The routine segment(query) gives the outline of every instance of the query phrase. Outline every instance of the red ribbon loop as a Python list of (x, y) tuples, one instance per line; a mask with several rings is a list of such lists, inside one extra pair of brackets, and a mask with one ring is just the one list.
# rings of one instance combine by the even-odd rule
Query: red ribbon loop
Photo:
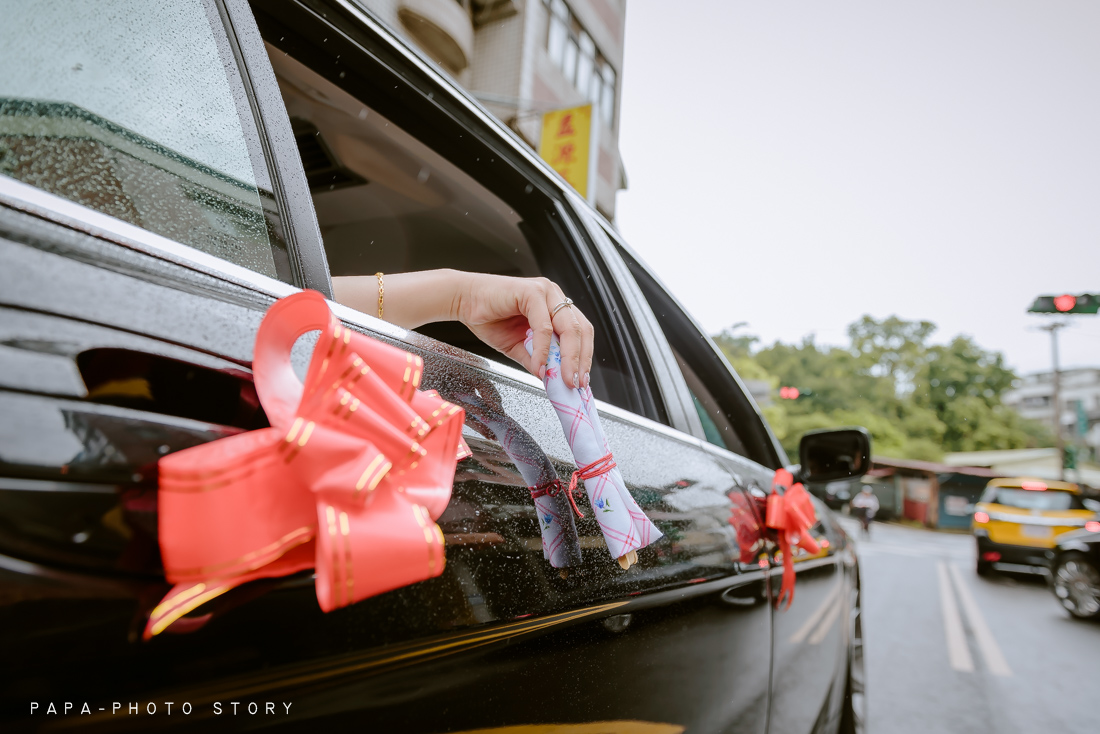
[(799, 546), (811, 554), (820, 553), (821, 547), (809, 531), (817, 521), (812, 501), (801, 483), (793, 483), (793, 476), (786, 469), (778, 469), (773, 479), (773, 492), (767, 497), (766, 512), (766, 526), (778, 531), (778, 544), (783, 557), (783, 577), (777, 604), (782, 604), (785, 598), (788, 609), (793, 600), (796, 575), (794, 569), (793, 550)]
[[(556, 497), (565, 490), (559, 478), (556, 478), (550, 481), (533, 488), (529, 488), (533, 499), (545, 496)], [(580, 510), (575, 500), (573, 491), (568, 491), (567, 497), (574, 511), (578, 517), (583, 518), (584, 514)]]
[[(266, 314), (257, 334), (253, 363), (256, 389), (272, 427), (237, 435), (169, 455), (159, 462), (159, 537), (166, 577), (176, 585), (150, 615), (144, 638), (159, 634), (193, 609), (247, 581), (316, 568), (316, 595), (324, 612), (443, 573), (444, 537), (435, 522), (448, 504), (461, 442), (463, 411), (432, 392), (418, 392), (424, 364), (421, 358), (347, 329), (334, 317), (320, 293), (305, 291), (276, 302)], [(301, 334), (321, 330), (303, 385), (289, 361), (292, 347)]]

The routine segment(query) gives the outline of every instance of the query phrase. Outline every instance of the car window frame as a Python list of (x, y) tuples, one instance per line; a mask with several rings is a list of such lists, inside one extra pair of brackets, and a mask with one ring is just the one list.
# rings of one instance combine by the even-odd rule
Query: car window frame
[(256, 21), (246, 0), (214, 0), (217, 7), (251, 107), (275, 196), (284, 224), (286, 242), (295, 276), (295, 284), (303, 288), (315, 289), (331, 299), (333, 291), (319, 227), (308, 184), (288, 115)]
[[(694, 437), (703, 436), (702, 424), (693, 406), (683, 402), (685, 394), (690, 398), (684, 378), (676, 363), (671, 349), (649, 304), (616, 247), (622, 239), (601, 215), (576, 193), (571, 193), (571, 203), (584, 221), (586, 231), (595, 249), (599, 251), (620, 292), (628, 302), (638, 335), (644, 349), (645, 357), (653, 376), (650, 386), (654, 401), (663, 406), (668, 426)], [(662, 389), (662, 385), (668, 385), (672, 389)]]
[[(718, 386), (730, 393), (735, 414), (732, 423), (746, 449), (746, 455), (709, 443), (696, 413), (695, 437), (716, 452), (741, 460), (747, 459), (768, 469), (777, 469), (789, 465), (789, 459), (739, 375), (701, 326), (639, 255), (620, 238), (615, 238), (616, 246), (625, 263), (631, 278), (635, 280), (644, 298), (645, 288), (637, 280), (639, 274), (649, 280), (653, 289), (666, 301), (665, 307), (709, 344), (708, 357), (714, 360), (715, 371), (726, 384)], [(680, 376), (678, 380), (671, 380), (660, 388), (678, 391), (681, 402), (695, 410), (690, 391), (673, 354), (672, 359)], [(714, 396), (722, 395), (705, 375), (697, 375)], [(659, 337), (665, 342), (671, 356), (672, 350), (661, 328)], [(739, 430), (743, 424), (746, 430)]]
[[(608, 275), (600, 253), (591, 247), (569, 199), (570, 187), (510, 131), (448, 78), (442, 75), (395, 33), (363, 9), (344, 0), (253, 0), (252, 10), (268, 17), (257, 22), (257, 28), (265, 22), (281, 23), (288, 15), (320, 23), (362, 54), (357, 64), (369, 63), (372, 70), (388, 76), (406, 113), (419, 112), (418, 118), (444, 115), (451, 123), (470, 135), (470, 144), (483, 147), (511, 170), (507, 175), (519, 177), (549, 201), (551, 218), (558, 220), (560, 240), (567, 251), (563, 256), (590, 285), (591, 294), (604, 311), (600, 317), (615, 331), (606, 338), (619, 352), (618, 356), (624, 371), (622, 385), (629, 405), (616, 407), (658, 424), (664, 407), (653, 401), (652, 374), (637, 335), (632, 311)], [(502, 357), (500, 362), (469, 354), (472, 359), (462, 359), (483, 368), (490, 363), (509, 367)], [(466, 352), (425, 336), (437, 351)], [(458, 158), (446, 156), (451, 163), (477, 180), (478, 176)], [(278, 113), (289, 125), (289, 118), (280, 96)], [(391, 110), (378, 111), (399, 126), (402, 120), (392, 118)], [(415, 129), (405, 129), (408, 134), (420, 139)], [(265, 62), (266, 70), (274, 76), (270, 63)], [(310, 210), (316, 225), (316, 218), (310, 198)], [(329, 268), (321, 250), (326, 274)]]

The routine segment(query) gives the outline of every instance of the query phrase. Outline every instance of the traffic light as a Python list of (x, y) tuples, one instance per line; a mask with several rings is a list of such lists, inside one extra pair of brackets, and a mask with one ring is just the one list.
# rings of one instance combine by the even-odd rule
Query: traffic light
[(1045, 295), (1037, 297), (1027, 312), (1036, 313), (1096, 314), (1100, 306), (1100, 294), (1086, 294), (1075, 295), (1070, 294), (1056, 295)]
[(805, 397), (811, 395), (811, 390), (807, 389), (801, 389), (791, 386), (784, 386), (779, 388), (779, 397), (782, 399), (797, 399), (801, 397)]

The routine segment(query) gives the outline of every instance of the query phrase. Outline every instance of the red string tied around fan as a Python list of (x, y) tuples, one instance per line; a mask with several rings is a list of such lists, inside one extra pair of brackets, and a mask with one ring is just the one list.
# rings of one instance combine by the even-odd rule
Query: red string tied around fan
[(589, 464), (579, 468), (572, 473), (568, 490), (571, 496), (577, 490), (579, 480), (589, 480), (608, 473), (617, 465), (613, 458), (612, 454), (609, 453), (601, 458)]
[[(253, 366), (256, 389), (272, 427), (240, 434), (168, 455), (159, 461), (159, 538), (166, 577), (176, 585), (151, 614), (144, 635), (148, 640), (206, 602), (246, 582), (315, 568), (317, 601), (325, 612), (441, 574), (445, 563), (443, 534), (435, 523), (449, 502), (457, 459), (468, 451), (460, 436), (465, 413), (432, 391), (418, 391), (423, 373), (422, 358), (345, 328), (318, 292), (305, 291), (277, 301), (266, 313), (256, 337)], [(291, 366), (291, 349), (300, 335), (320, 330), (303, 385)]]
[(575, 500), (574, 492), (566, 489), (558, 478), (556, 478), (532, 488), (529, 488), (532, 498), (539, 498), (545, 496), (556, 497), (563, 492), (565, 492), (572, 508), (578, 517), (583, 518), (584, 514), (580, 510)]
[(783, 558), (783, 574), (777, 606), (785, 601), (788, 608), (793, 600), (796, 577), (793, 556), (794, 548), (799, 547), (811, 554), (820, 553), (821, 547), (809, 531), (817, 521), (813, 504), (808, 493), (801, 483), (794, 483), (793, 475), (785, 469), (778, 469), (773, 479), (772, 493), (767, 497), (766, 512), (766, 526), (777, 531), (779, 548)]

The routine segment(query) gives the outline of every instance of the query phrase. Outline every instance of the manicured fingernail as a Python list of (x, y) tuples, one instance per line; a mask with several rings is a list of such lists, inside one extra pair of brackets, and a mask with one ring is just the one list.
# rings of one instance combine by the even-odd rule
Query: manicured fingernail
[(539, 368), (539, 373), (540, 379), (545, 380), (546, 367), (547, 366), (543, 365)]
[(583, 377), (582, 382), (582, 387), (588, 387), (590, 380), (590, 373), (586, 372)]
[(579, 378), (579, 373), (575, 372), (573, 375), (573, 380), (572, 380), (574, 388), (575, 387), (580, 387)]

